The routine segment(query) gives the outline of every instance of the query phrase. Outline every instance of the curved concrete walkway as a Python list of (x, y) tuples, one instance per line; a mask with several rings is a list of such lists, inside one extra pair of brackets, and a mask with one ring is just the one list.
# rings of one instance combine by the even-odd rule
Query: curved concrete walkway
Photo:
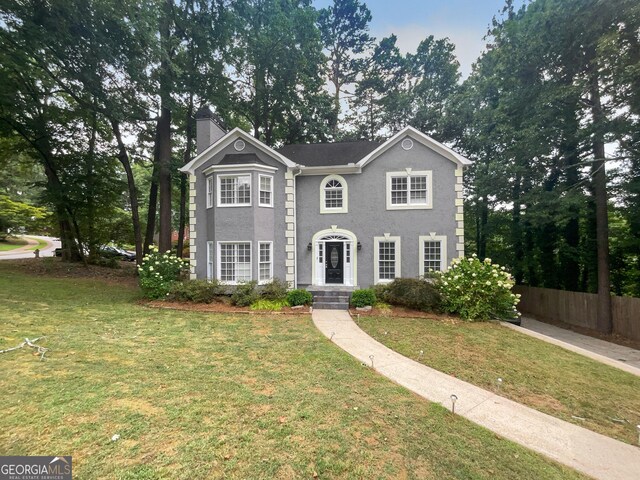
[(428, 400), (438, 403), (451, 409), (451, 394), (458, 396), (455, 408), (456, 413), (504, 437), (597, 479), (636, 480), (640, 477), (640, 448), (626, 444), (539, 412), (433, 369), (394, 352), (369, 336), (357, 326), (346, 311), (326, 310), (313, 310), (312, 317), (317, 328), (337, 345), (367, 365), (372, 365), (376, 371)]

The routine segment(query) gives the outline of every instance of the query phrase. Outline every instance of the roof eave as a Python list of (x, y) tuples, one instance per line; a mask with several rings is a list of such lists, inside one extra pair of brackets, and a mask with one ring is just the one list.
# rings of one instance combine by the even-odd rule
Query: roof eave
[(196, 169), (207, 159), (211, 157), (230, 144), (234, 139), (239, 138), (243, 139), (277, 160), (289, 168), (295, 168), (297, 164), (281, 154), (277, 152), (257, 139), (256, 139), (240, 128), (236, 127), (211, 145), (195, 157), (188, 163), (177, 170), (182, 172), (193, 175)]
[(329, 175), (338, 173), (347, 174), (360, 174), (362, 169), (356, 164), (351, 163), (346, 165), (324, 166), (308, 166), (300, 165), (300, 175), (304, 176), (321, 175)]

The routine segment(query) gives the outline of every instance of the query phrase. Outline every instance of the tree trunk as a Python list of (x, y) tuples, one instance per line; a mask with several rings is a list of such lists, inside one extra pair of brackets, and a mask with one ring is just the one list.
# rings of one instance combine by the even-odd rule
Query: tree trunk
[(613, 327), (611, 305), (610, 280), (609, 235), (608, 217), (607, 184), (605, 161), (605, 143), (602, 131), (605, 118), (601, 102), (597, 70), (591, 74), (590, 84), (592, 108), (593, 134), (593, 149), (594, 161), (592, 165), (592, 180), (595, 197), (596, 215), (596, 228), (598, 279), (598, 306), (597, 329), (604, 333), (611, 333)]
[(129, 198), (131, 210), (132, 223), (134, 235), (136, 258), (136, 262), (139, 266), (142, 262), (143, 254), (142, 237), (139, 214), (139, 210), (137, 190), (135, 184), (135, 180), (127, 150), (122, 140), (119, 124), (117, 121), (112, 120), (111, 124), (118, 146), (118, 158), (122, 165), (126, 173), (129, 193)]
[[(186, 206), (187, 198), (187, 174), (183, 173), (180, 180), (180, 198), (179, 221), (179, 225), (177, 251), (177, 256), (182, 258), (183, 254), (187, 212)], [(187, 110), (186, 127), (186, 145), (183, 158), (183, 164), (186, 164), (190, 161), (191, 157), (193, 138), (193, 96), (191, 93)]]
[(156, 125), (155, 142), (154, 148), (152, 176), (150, 185), (148, 205), (147, 220), (145, 237), (143, 250), (145, 256), (150, 252), (149, 248), (153, 243), (155, 231), (158, 197), (159, 158), (158, 147), (158, 125)]
[(172, 219), (171, 202), (171, 193), (172, 188), (171, 179), (171, 111), (164, 105), (158, 125), (158, 144), (159, 166), (159, 176), (158, 180), (159, 186), (159, 248), (160, 252), (165, 252), (171, 250)]

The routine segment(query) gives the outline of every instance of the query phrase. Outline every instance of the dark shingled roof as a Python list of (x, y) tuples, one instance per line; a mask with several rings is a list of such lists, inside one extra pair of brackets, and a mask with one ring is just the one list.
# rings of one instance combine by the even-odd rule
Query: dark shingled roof
[(263, 160), (260, 160), (258, 156), (253, 153), (246, 153), (244, 154), (226, 154), (219, 163), (219, 165), (226, 165), (249, 164), (264, 164)]
[(352, 141), (348, 142), (327, 143), (309, 144), (298, 144), (286, 145), (279, 149), (278, 152), (296, 163), (306, 166), (329, 166), (346, 165), (350, 163), (356, 163), (377, 148), (382, 143), (367, 141)]

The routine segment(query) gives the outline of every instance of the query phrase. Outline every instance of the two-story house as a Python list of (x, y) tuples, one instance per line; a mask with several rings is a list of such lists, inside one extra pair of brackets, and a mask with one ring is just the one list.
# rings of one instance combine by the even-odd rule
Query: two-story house
[(252, 280), (264, 283), (274, 278), (284, 279), (294, 288), (333, 286), (363, 288), (399, 277), (418, 277), (431, 270), (445, 270), (452, 258), (463, 255), (463, 168), (472, 162), (410, 126), (381, 143), (365, 141), (291, 145), (274, 150), (240, 129), (225, 132), (208, 108), (197, 114), (197, 156), (181, 169), (190, 177), (190, 278), (213, 279), (232, 285)]

